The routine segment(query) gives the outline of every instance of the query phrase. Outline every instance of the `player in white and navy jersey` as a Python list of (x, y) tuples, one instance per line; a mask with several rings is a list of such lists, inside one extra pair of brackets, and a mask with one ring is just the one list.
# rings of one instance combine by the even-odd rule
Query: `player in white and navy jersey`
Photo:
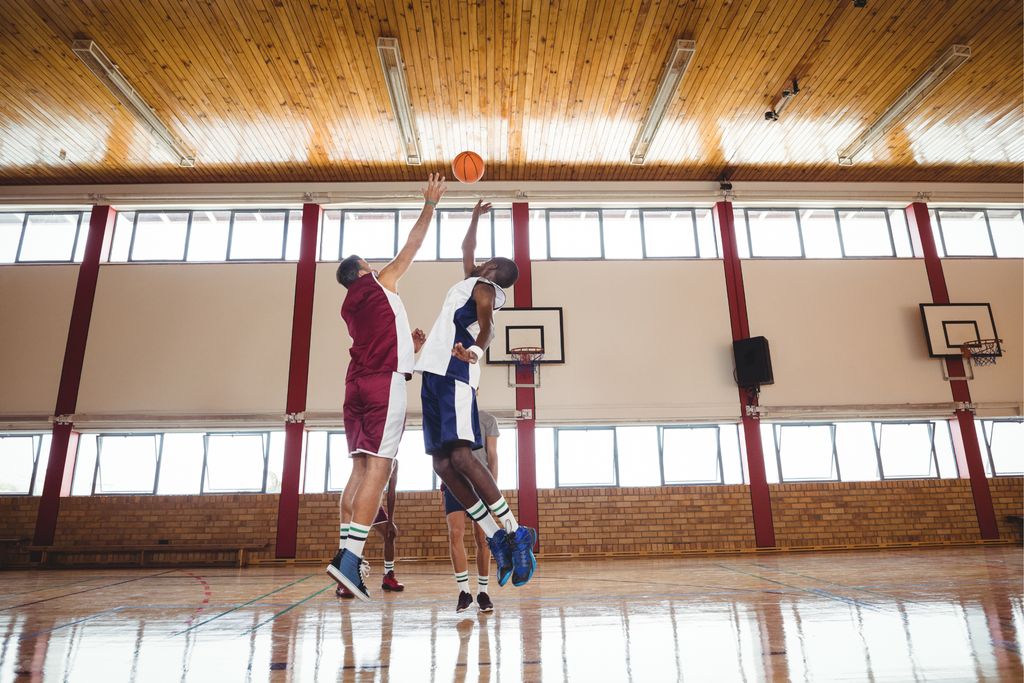
[(346, 384), (344, 407), (345, 432), (352, 460), (352, 471), (341, 501), (341, 547), (326, 571), (335, 580), (362, 600), (369, 601), (369, 594), (362, 579), (369, 569), (362, 557), (365, 540), (377, 514), (383, 490), (390, 477), (405, 424), (406, 410), (406, 381), (412, 377), (416, 352), (425, 340), (422, 330), (411, 331), (403, 304), (397, 293), (397, 282), (409, 268), (429, 228), (435, 207), (446, 188), (443, 176), (431, 174), (423, 194), (425, 203), (419, 218), (411, 230), (406, 243), (396, 257), (378, 272), (354, 254), (341, 262), (336, 278), (347, 290), (341, 313), (352, 341)]
[(493, 313), (505, 303), (504, 287), (512, 286), (518, 278), (518, 268), (509, 258), (497, 257), (477, 266), (474, 258), (479, 218), (490, 210), (491, 204), (477, 203), (462, 247), (465, 278), (448, 291), (440, 314), (425, 342), (415, 371), (422, 373), (423, 432), (426, 452), (433, 457), (433, 469), (487, 536), (489, 546), (497, 564), (498, 585), (503, 586), (511, 575), (514, 586), (524, 585), (537, 567), (532, 549), (536, 542), (536, 530), (526, 527), (520, 527), (487, 468), (472, 455), (472, 450), (481, 447), (473, 374), (479, 373), (479, 362), (493, 336)]

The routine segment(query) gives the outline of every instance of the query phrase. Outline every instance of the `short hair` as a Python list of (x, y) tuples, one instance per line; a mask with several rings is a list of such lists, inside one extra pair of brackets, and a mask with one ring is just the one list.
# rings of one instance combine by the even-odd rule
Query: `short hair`
[(510, 259), (503, 257), (496, 257), (493, 261), (498, 267), (494, 274), (494, 282), (503, 288), (511, 287), (518, 280), (519, 274), (518, 266)]
[(359, 272), (363, 269), (360, 263), (361, 259), (358, 255), (353, 254), (342, 261), (337, 270), (336, 276), (339, 283), (347, 289), (352, 284), (359, 278)]

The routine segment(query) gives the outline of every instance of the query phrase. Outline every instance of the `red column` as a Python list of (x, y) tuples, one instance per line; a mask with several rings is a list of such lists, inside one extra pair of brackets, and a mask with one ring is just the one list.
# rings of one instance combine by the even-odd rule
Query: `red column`
[[(964, 462), (969, 476), (982, 539), (999, 539), (995, 514), (984, 466), (973, 413), (969, 410), (957, 410), (955, 420), (949, 420), (960, 476), (964, 476)], [(905, 211), (915, 256), (924, 260), (934, 303), (941, 304), (950, 303), (942, 266), (931, 227), (927, 203), (915, 202), (906, 207)], [(946, 362), (953, 401), (960, 403), (972, 403), (962, 358), (946, 358)]]
[(69, 421), (60, 419), (75, 412), (100, 264), (107, 261), (116, 213), (110, 206), (93, 206), (90, 218), (83, 261), (79, 269), (79, 275), (71, 317), (62, 372), (54, 414), (58, 419), (54, 424), (49, 458), (38, 512), (33, 544), (43, 546), (53, 544), (59, 511), (59, 499), (70, 495), (77, 451), (78, 437)]
[[(765, 471), (763, 450), (759, 421), (746, 413), (748, 398), (746, 392), (741, 389), (739, 395), (744, 412), (740, 426), (742, 438), (741, 442), (749, 475), (753, 520), (757, 547), (774, 547), (775, 540), (769, 489)], [(740, 259), (738, 253), (732, 202), (722, 201), (714, 205), (713, 214), (721, 244), (733, 337), (734, 341), (749, 338), (749, 333)], [(753, 403), (757, 405), (756, 396)]]
[[(535, 424), (536, 413), (535, 404), (535, 389), (527, 387), (517, 387), (516, 392), (516, 410), (531, 410), (531, 418), (517, 420), (518, 470), (518, 523), (538, 529), (538, 509), (536, 475)], [(514, 305), (518, 308), (532, 307), (532, 277), (529, 236), (529, 207), (527, 202), (512, 204), (514, 260), (519, 269), (519, 278), (514, 289)], [(533, 383), (535, 374), (530, 370), (516, 372), (516, 384)]]
[(316, 269), (322, 209), (319, 204), (304, 204), (303, 209), (299, 260), (297, 266), (288, 391), (286, 408), (290, 420), (286, 423), (284, 455), (276, 543), (276, 558), (293, 558), (296, 554), (299, 496), (303, 488), (304, 474), (305, 437), (304, 420), (301, 415), (305, 411)]

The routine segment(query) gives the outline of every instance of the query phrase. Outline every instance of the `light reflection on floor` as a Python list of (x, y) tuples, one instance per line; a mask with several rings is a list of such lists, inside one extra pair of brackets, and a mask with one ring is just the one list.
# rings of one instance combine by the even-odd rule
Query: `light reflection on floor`
[(543, 562), (530, 585), (492, 589), (494, 614), (455, 613), (455, 586), (448, 564), (398, 563), (399, 578), (408, 586), (404, 593), (383, 595), (375, 585), (373, 604), (343, 602), (333, 596), (334, 584), (314, 567), (43, 571), (0, 572), (0, 681), (215, 681), (403, 681), (509, 683), (520, 681), (626, 681), (927, 681), (1024, 680), (1021, 663), (1022, 558), (1019, 546), (940, 549)]

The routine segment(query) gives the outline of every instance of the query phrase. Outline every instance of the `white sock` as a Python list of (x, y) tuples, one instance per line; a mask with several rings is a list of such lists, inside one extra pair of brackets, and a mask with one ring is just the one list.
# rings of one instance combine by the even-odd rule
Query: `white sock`
[(346, 545), (349, 533), (349, 524), (342, 524), (340, 531), (340, 542), (339, 549), (347, 547)]
[(345, 546), (346, 550), (354, 553), (357, 557), (362, 558), (362, 554), (365, 542), (369, 532), (370, 527), (357, 524), (353, 522), (350, 524), (348, 538)]
[(491, 538), (500, 528), (492, 518), (488, 509), (479, 499), (476, 504), (467, 511), (476, 524), (477, 523), (484, 532), (487, 538)]
[(454, 574), (460, 593), (464, 592), (469, 593), (468, 571)]
[(384, 574), (386, 575), (394, 569), (394, 561), (390, 561), (390, 562), (385, 560), (384, 565)]
[(481, 592), (486, 593), (488, 588), (489, 576), (477, 576), (477, 583), (478, 593)]
[(494, 503), (489, 505), (490, 509), (498, 519), (499, 525), (509, 533), (515, 533), (519, 526), (511, 510), (503, 496), (499, 496), (499, 499)]

